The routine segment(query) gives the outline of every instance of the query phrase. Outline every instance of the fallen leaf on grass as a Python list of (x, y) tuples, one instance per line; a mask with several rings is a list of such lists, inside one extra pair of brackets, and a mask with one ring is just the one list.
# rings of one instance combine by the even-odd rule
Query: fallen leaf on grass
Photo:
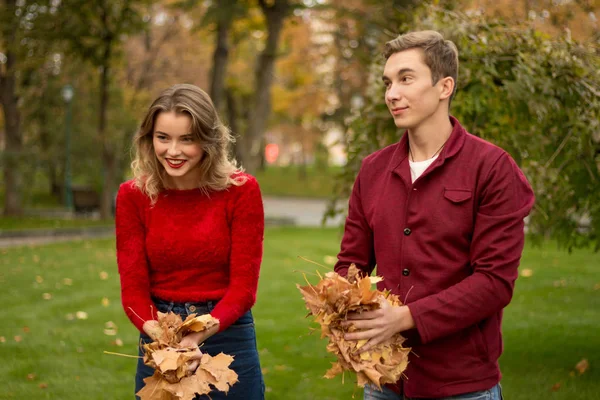
[(567, 285), (566, 280), (564, 279), (559, 279), (561, 280), (554, 281), (554, 287), (566, 287)]
[(107, 280), (108, 278), (108, 273), (105, 271), (101, 271), (99, 274), (100, 279), (103, 280)]
[(106, 297), (104, 297), (101, 302), (104, 307), (108, 307), (110, 304), (110, 302), (108, 298)]
[(18, 343), (22, 341), (22, 337), (18, 335), (14, 336), (15, 343), (16, 342)]
[(86, 312), (82, 311), (77, 311), (76, 314), (75, 313), (77, 319), (79, 319), (84, 320), (88, 318), (88, 314)]
[(554, 384), (551, 389), (554, 392), (558, 391), (561, 387), (561, 383), (560, 382), (555, 384)]
[(596, 290), (600, 290), (600, 283), (599, 283), (595, 284), (595, 285), (593, 289)]
[(324, 259), (325, 264), (330, 265), (335, 265), (337, 261), (337, 258), (332, 256), (325, 256)]
[(6, 341), (5, 337), (4, 336), (0, 336), (0, 343), (5, 343)]
[(74, 314), (70, 313), (66, 314), (65, 318), (68, 320), (74, 320), (75, 318)]
[(43, 296), (42, 294), (43, 299), (48, 300), (50, 300), (52, 297), (53, 296), (49, 293), (43, 293)]
[(27, 380), (30, 380), (31, 381), (35, 379), (36, 375), (33, 373), (29, 373), (27, 376)]
[(30, 332), (30, 328), (27, 326), (25, 326), (24, 325), (23, 330), (25, 333), (29, 333)]
[(36, 254), (34, 254), (33, 257), (33, 262), (35, 263), (39, 263), (40, 259), (40, 257)]
[(71, 286), (73, 282), (71, 278), (63, 278), (62, 283), (67, 286)]
[(523, 277), (531, 277), (533, 274), (533, 270), (532, 270), (528, 268), (521, 270), (520, 276), (521, 275)]
[(115, 336), (117, 334), (117, 330), (113, 329), (104, 329), (104, 334), (108, 336)]
[(589, 367), (589, 363), (587, 359), (582, 359), (582, 360), (578, 362), (575, 366), (575, 368), (578, 372), (581, 375), (586, 372)]
[(46, 389), (48, 386), (48, 384), (46, 383), (41, 383), (38, 385), (40, 389)]
[(37, 277), (36, 275), (36, 282), (39, 283), (43, 283), (43, 277), (38, 275)]
[(123, 341), (119, 338), (116, 339), (110, 343), (113, 345), (117, 345), (115, 346), (122, 347), (123, 345)]

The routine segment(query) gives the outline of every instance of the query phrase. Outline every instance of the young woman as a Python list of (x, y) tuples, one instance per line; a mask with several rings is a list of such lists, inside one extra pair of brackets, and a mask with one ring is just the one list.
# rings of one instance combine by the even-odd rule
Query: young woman
[[(172, 311), (181, 315), (210, 313), (220, 323), (209, 332), (191, 334), (183, 338), (182, 345), (192, 346), (204, 343), (200, 351), (213, 355), (223, 352), (235, 357), (230, 367), (238, 374), (239, 382), (232, 386), (226, 398), (252, 400), (264, 398), (264, 384), (257, 351), (253, 317), (250, 310), (255, 301), (263, 246), (264, 218), (261, 194), (255, 178), (242, 172), (228, 156), (233, 139), (228, 129), (222, 124), (209, 96), (195, 85), (181, 84), (165, 90), (151, 105), (134, 140), (135, 159), (132, 163), (134, 178), (122, 184), (117, 195), (116, 213), (117, 259), (121, 282), (122, 303), (127, 316), (140, 331), (142, 341), (149, 342), (148, 328), (156, 323), (157, 311), (166, 312)], [(139, 360), (136, 375), (136, 394), (144, 385), (143, 379), (153, 374), (154, 370)], [(226, 399), (223, 392), (214, 391), (209, 394), (213, 400)]]

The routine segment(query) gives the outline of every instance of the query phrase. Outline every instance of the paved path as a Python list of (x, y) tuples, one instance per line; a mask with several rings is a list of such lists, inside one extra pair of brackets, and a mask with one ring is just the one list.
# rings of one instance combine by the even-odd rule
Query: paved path
[[(328, 200), (280, 197), (263, 197), (267, 225), (290, 225), (308, 227), (321, 227), (322, 218), (327, 208)], [(7, 236), (5, 232), (0, 237), (0, 248), (19, 246), (38, 245), (75, 240), (79, 240), (91, 238), (104, 238), (114, 236), (113, 227), (103, 228), (63, 230), (58, 231), (50, 230), (40, 230), (37, 234), (32, 236), (23, 231)], [(343, 221), (343, 216), (327, 220), (326, 226), (339, 226)]]
[[(312, 226), (316, 227), (321, 226), (321, 222), (324, 214), (327, 208), (328, 200), (316, 199), (287, 198), (281, 197), (266, 197), (263, 199), (266, 218), (283, 218), (291, 220), (295, 226)], [(339, 216), (332, 220), (328, 220), (326, 226), (339, 226), (343, 221), (343, 217)]]

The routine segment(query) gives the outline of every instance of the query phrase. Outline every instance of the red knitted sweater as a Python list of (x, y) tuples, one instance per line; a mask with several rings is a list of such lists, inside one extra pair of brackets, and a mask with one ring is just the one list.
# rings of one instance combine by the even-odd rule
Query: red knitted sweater
[(255, 301), (263, 246), (264, 224), (264, 213), (259, 186), (254, 177), (244, 174), (248, 180), (241, 186), (232, 186), (222, 191), (214, 191), (207, 195), (199, 189), (185, 190), (166, 190), (160, 193), (156, 203), (152, 206), (149, 198), (129, 181), (122, 184), (117, 195), (116, 221), (117, 262), (120, 275), (122, 303), (126, 313), (135, 326), (141, 331), (145, 320), (156, 319), (156, 309), (150, 296), (174, 302), (201, 302), (211, 300), (220, 300), (210, 315), (220, 320), (220, 330), (224, 330), (251, 308)]

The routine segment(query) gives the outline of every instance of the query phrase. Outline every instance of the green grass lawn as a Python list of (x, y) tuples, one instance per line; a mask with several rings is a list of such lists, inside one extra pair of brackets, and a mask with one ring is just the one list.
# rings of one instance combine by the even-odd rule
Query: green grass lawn
[(264, 171), (257, 171), (256, 177), (260, 185), (263, 195), (270, 196), (288, 196), (312, 198), (329, 198), (333, 193), (333, 189), (336, 178), (336, 174), (340, 172), (340, 167), (329, 167), (325, 170), (320, 170), (312, 166), (306, 167), (306, 177), (301, 177), (298, 166), (290, 166), (288, 167), (269, 167)]
[[(104, 350), (130, 354), (136, 354), (137, 333), (121, 310), (113, 239), (93, 241), (80, 241), (29, 248), (0, 249), (0, 300), (3, 305), (0, 312), (0, 343), (2, 387), (0, 399), (131, 399), (135, 359), (102, 354)], [(576, 251), (570, 256), (549, 245), (541, 249), (527, 248), (521, 268), (532, 269), (533, 276), (519, 278), (513, 302), (506, 310), (504, 323), (505, 353), (501, 359), (504, 392), (506, 400), (597, 399), (600, 388), (600, 266), (599, 255), (586, 251)], [(325, 343), (315, 334), (309, 335), (309, 327), (315, 327), (305, 316), (306, 310), (295, 284), (303, 282), (302, 274), (295, 270), (314, 272), (317, 267), (298, 259), (299, 255), (326, 264), (326, 256), (334, 256), (339, 248), (338, 229), (269, 228), (266, 233), (265, 252), (255, 313), (259, 349), (267, 387), (266, 398), (275, 400), (338, 399), (362, 398), (362, 391), (354, 388), (352, 377), (348, 374), (344, 385), (339, 378), (331, 381), (320, 378), (334, 359), (325, 352)], [(569, 376), (583, 357), (589, 361), (589, 368), (581, 375)], [(105, 324), (110, 321), (117, 326), (117, 336), (104, 334)], [(87, 313), (87, 319), (77, 319), (78, 311)], [(560, 384), (558, 391), (551, 391), (554, 384)]]
[(47, 218), (39, 217), (0, 217), (0, 231), (5, 230), (47, 229), (52, 228), (83, 228), (101, 226), (114, 226), (114, 220), (100, 220), (84, 219), (80, 218), (74, 219)]

